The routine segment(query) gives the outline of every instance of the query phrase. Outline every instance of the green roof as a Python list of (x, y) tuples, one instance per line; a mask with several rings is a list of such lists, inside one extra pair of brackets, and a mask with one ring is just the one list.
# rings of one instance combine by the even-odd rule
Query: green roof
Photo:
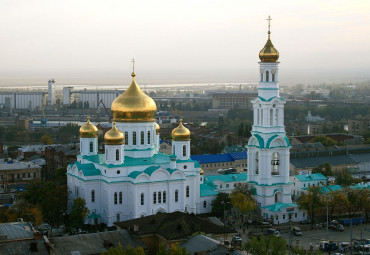
[(298, 180), (303, 182), (308, 181), (314, 181), (327, 180), (327, 177), (326, 177), (320, 173), (315, 173), (311, 174), (303, 174), (294, 176), (298, 179)]
[(128, 166), (149, 165), (158, 165), (165, 164), (170, 162), (170, 156), (166, 154), (159, 152), (151, 157), (139, 158), (135, 158), (127, 156), (125, 156), (124, 161), (124, 163), (119, 165), (107, 164), (105, 162), (105, 154), (98, 154), (87, 156), (88, 155), (83, 156), (79, 156), (91, 162), (105, 166), (109, 168), (124, 167)]
[(326, 187), (321, 187), (321, 192), (324, 193), (328, 193), (326, 192), (341, 190), (343, 187), (340, 185), (331, 185), (327, 186), (331, 189), (329, 189)]
[(350, 188), (355, 189), (370, 189), (370, 184), (369, 182), (367, 183), (358, 183), (354, 185), (350, 186)]
[(220, 175), (215, 175), (205, 176), (204, 178), (206, 182), (212, 182), (216, 181), (229, 182), (243, 181), (247, 181), (247, 173), (238, 173), (234, 174)]
[(268, 209), (270, 211), (275, 212), (279, 212), (283, 209), (289, 207), (297, 207), (297, 204), (293, 203), (277, 203), (267, 206), (261, 208)]
[(84, 176), (90, 176), (101, 175), (101, 173), (99, 169), (95, 168), (95, 165), (91, 163), (84, 164), (78, 163), (80, 162), (75, 162), (76, 167), (77, 165), (78, 170), (80, 170), (82, 171)]
[(200, 184), (200, 197), (211, 196), (213, 196), (218, 194), (218, 192), (216, 188), (211, 186), (207, 184)]
[(144, 172), (150, 176), (151, 176), (153, 172), (160, 168), (160, 166), (152, 166), (147, 168), (142, 172)]
[[(134, 171), (132, 172), (127, 176), (133, 179), (136, 179), (140, 174), (145, 173), (150, 176), (157, 170), (161, 167), (159, 166), (151, 166), (142, 171)], [(176, 169), (172, 169), (168, 168), (164, 170), (168, 171), (171, 174), (176, 171), (178, 170)]]

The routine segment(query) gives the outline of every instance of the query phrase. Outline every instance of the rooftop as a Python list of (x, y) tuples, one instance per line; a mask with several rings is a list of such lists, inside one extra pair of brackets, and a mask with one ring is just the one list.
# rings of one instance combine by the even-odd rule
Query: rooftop
[(318, 166), (323, 164), (328, 163), (333, 166), (342, 165), (353, 165), (357, 164), (357, 162), (347, 155), (339, 155), (337, 156), (328, 156), (318, 157), (298, 158), (292, 159), (291, 158), (290, 163), (297, 168), (317, 167)]
[(17, 170), (29, 168), (32, 169), (41, 168), (40, 166), (35, 164), (31, 162), (24, 162), (8, 161), (6, 162), (0, 161), (0, 170)]
[(234, 152), (222, 154), (211, 154), (197, 155), (193, 155), (190, 157), (194, 160), (198, 161), (200, 164), (211, 163), (228, 162), (247, 158), (247, 152), (245, 151), (243, 152)]
[(300, 181), (304, 182), (305, 181), (312, 181), (327, 180), (327, 177), (326, 177), (320, 173), (314, 173), (312, 174), (307, 174), (295, 175), (295, 179), (296, 178)]

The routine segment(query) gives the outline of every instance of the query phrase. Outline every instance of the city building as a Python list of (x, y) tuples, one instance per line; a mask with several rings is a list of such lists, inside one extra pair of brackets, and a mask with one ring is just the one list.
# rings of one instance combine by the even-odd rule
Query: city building
[(251, 99), (255, 97), (257, 95), (254, 91), (249, 93), (242, 91), (236, 91), (232, 92), (223, 92), (213, 93), (212, 96), (212, 108), (215, 109), (219, 108), (224, 109), (241, 108), (245, 109), (250, 107), (251, 105)]
[(309, 172), (306, 174), (302, 172), (300, 174), (293, 176), (290, 177), (292, 184), (293, 182), (292, 189), (292, 196), (293, 200), (297, 200), (300, 196), (301, 194), (305, 193), (308, 189), (310, 187), (318, 186), (322, 187), (323, 185), (322, 183), (326, 184), (327, 180), (325, 176), (320, 173), (313, 173)]
[(215, 154), (193, 155), (191, 157), (192, 159), (197, 161), (200, 165), (203, 170), (205, 175), (217, 174), (219, 169), (221, 173), (223, 169), (224, 170), (233, 169), (234, 171), (229, 172), (240, 172), (245, 170), (247, 166), (247, 152), (245, 151), (243, 152), (234, 152), (222, 154)]
[(43, 178), (47, 179), (48, 180), (54, 179), (56, 175), (56, 170), (60, 168), (65, 168), (70, 164), (71, 164), (77, 160), (77, 156), (80, 152), (76, 146), (76, 145), (73, 144), (69, 145), (50, 145), (45, 148), (46, 173), (43, 173)]
[(41, 168), (40, 166), (30, 162), (19, 162), (11, 160), (2, 160), (0, 163), (0, 182), (2, 187), (5, 188), (12, 186), (15, 186), (23, 184), (31, 180), (36, 179), (41, 179)]
[(27, 109), (31, 110), (42, 107), (42, 103), (44, 100), (46, 93), (44, 92), (0, 92), (0, 108), (3, 109), (13, 110), (14, 109)]
[(248, 181), (251, 185), (254, 192), (256, 201), (261, 210), (263, 218), (277, 224), (287, 222), (291, 219), (293, 221), (301, 221), (306, 218), (305, 212), (299, 210), (297, 204), (292, 203), (290, 178), (289, 173), (289, 154), (290, 144), (285, 132), (284, 119), (284, 108), (285, 100), (279, 94), (279, 87), (278, 83), (279, 77), (279, 53), (272, 43), (270, 37), (270, 26), (269, 24), (268, 39), (264, 47), (259, 54), (260, 80), (258, 90), (258, 97), (252, 101), (253, 109), (253, 124), (250, 138), (248, 142)]
[(55, 104), (55, 88), (54, 83), (55, 83), (54, 79), (52, 79), (48, 81), (48, 105), (50, 105), (50, 106)]

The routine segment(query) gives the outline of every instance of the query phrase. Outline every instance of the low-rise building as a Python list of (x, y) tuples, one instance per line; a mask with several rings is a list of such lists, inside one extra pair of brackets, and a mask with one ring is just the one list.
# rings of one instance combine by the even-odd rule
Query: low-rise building
[(306, 174), (303, 173), (296, 175), (290, 177), (292, 184), (293, 182), (292, 189), (292, 198), (293, 200), (297, 200), (300, 196), (302, 194), (306, 192), (309, 187), (319, 186), (321, 187), (323, 186), (322, 182), (326, 184), (327, 178), (328, 177), (326, 177), (320, 173), (312, 173), (310, 172)]
[(41, 168), (40, 166), (30, 162), (18, 162), (11, 160), (5, 161), (0, 161), (0, 180), (1, 184), (5, 189), (8, 185), (21, 184), (34, 179), (41, 179)]
[(198, 162), (203, 170), (205, 175), (218, 174), (217, 170), (233, 169), (237, 172), (241, 172), (245, 170), (247, 166), (247, 152), (245, 151), (243, 152), (236, 152), (221, 154), (215, 154), (193, 155), (191, 157), (192, 159), (198, 161)]

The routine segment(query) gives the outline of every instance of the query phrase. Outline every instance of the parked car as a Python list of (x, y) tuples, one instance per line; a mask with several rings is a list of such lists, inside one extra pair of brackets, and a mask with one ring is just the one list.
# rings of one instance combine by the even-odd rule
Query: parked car
[(276, 230), (278, 229), (271, 228), (269, 229), (265, 232), (269, 235), (273, 235), (277, 237), (281, 236), (280, 235), (280, 231)]
[(294, 235), (297, 236), (302, 236), (302, 230), (298, 227), (293, 227), (292, 230)]

